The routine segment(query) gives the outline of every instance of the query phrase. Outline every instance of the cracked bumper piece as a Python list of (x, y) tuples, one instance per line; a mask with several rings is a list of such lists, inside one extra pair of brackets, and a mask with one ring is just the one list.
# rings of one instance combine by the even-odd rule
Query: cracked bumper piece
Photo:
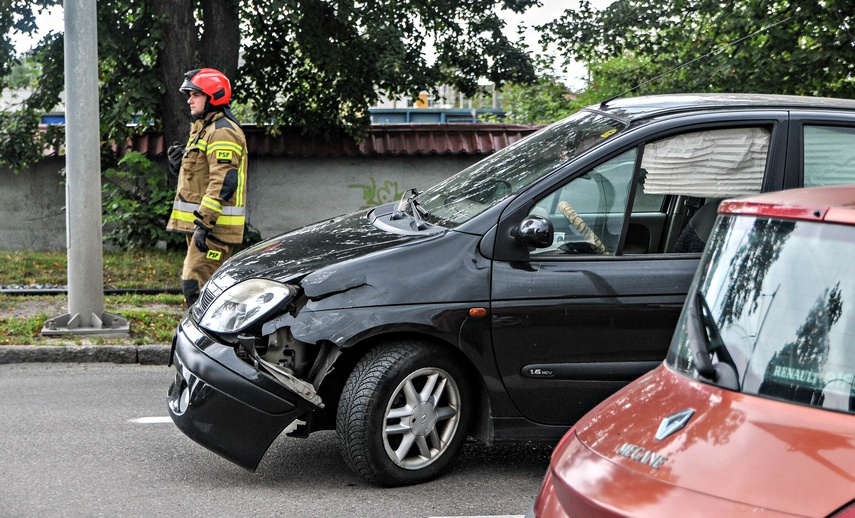
[(170, 416), (178, 428), (194, 441), (223, 457), (249, 470), (255, 470), (271, 443), (290, 423), (313, 407), (304, 397), (278, 384), (238, 358), (233, 347), (220, 344), (201, 331), (186, 315), (178, 328), (173, 339), (172, 361), (177, 371), (174, 381), (168, 391), (167, 405)]

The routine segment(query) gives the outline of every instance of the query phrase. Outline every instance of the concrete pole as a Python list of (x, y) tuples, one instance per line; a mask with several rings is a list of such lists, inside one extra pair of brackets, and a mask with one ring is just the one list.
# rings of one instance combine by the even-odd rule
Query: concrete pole
[(65, 87), (67, 95), (66, 122), (66, 172), (67, 186), (66, 190), (69, 314), (80, 315), (80, 326), (92, 327), (92, 315), (99, 315), (104, 311), (103, 292), (103, 255), (101, 225), (101, 183), (100, 172), (97, 37), (96, 0), (65, 0)]
[(66, 103), (66, 208), (68, 277), (68, 299), (69, 313), (47, 321), (42, 334), (101, 334), (105, 331), (127, 332), (127, 320), (104, 313), (103, 278), (103, 256), (101, 222), (101, 174), (100, 170), (97, 35), (96, 0), (64, 0), (65, 45), (64, 56)]

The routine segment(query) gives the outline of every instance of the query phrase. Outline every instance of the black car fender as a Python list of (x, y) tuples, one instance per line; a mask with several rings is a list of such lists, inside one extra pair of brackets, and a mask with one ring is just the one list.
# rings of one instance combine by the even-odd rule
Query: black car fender
[(385, 334), (405, 333), (428, 336), (453, 346), (466, 354), (470, 351), (478, 356), (489, 354), (489, 320), (486, 316), (473, 317), (470, 313), (473, 307), (487, 307), (486, 303), (479, 304), (466, 303), (385, 307), (380, 311), (373, 307), (344, 308), (332, 310), (312, 311), (305, 308), (297, 314), (284, 314), (267, 321), (262, 328), (262, 335), (268, 335), (283, 327), (288, 327), (294, 338), (304, 343), (315, 344), (330, 342), (343, 349), (348, 349), (366, 340)]
[(283, 315), (267, 322), (264, 327), (264, 335), (287, 326), (294, 339), (321, 348), (310, 382), (318, 388), (325, 384), (325, 379), (332, 371), (348, 370), (363, 352), (364, 347), (399, 337), (421, 338), (448, 346), (450, 355), (456, 349), (460, 357), (472, 367), (469, 371), (476, 377), (473, 381), (483, 399), (479, 407), (486, 411), (492, 406), (489, 395), (502, 395), (501, 384), (492, 354), (490, 342), (490, 320), (486, 311), (472, 311), (473, 307), (482, 309), (488, 306), (468, 303), (383, 307), (382, 312), (373, 307), (365, 307), (318, 311), (302, 311), (295, 315)]

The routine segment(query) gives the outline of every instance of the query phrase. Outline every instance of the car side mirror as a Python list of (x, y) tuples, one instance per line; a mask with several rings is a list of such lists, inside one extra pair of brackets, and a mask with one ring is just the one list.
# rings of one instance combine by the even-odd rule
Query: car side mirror
[(535, 215), (529, 215), (521, 222), (519, 226), (512, 229), (511, 234), (517, 241), (533, 248), (544, 248), (549, 246), (553, 243), (554, 237), (554, 228), (552, 222), (546, 217)]

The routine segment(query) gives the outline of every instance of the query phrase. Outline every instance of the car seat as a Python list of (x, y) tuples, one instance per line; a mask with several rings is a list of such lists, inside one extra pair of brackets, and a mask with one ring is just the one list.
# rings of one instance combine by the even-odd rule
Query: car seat
[(678, 253), (698, 253), (702, 252), (708, 239), (717, 215), (717, 209), (722, 200), (720, 199), (709, 199), (704, 205), (697, 210), (679, 236), (674, 245), (673, 252)]

